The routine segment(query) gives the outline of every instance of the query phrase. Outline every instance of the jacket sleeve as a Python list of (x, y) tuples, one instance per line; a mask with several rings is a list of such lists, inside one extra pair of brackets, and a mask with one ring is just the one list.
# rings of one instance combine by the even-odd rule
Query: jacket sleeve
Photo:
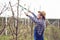
[(32, 21), (36, 23), (36, 21), (35, 17), (33, 17), (29, 15), (28, 16)]
[(34, 23), (39, 24), (43, 24), (43, 22), (42, 21), (38, 21), (38, 19), (34, 17), (28, 15), (28, 16)]
[(36, 19), (37, 17), (33, 12), (32, 14)]

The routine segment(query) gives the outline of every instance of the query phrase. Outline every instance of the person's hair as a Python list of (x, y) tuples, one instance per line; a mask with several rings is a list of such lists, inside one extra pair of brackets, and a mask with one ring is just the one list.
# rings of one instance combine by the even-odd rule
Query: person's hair
[(45, 21), (45, 16), (43, 16), (42, 17)]
[(45, 16), (41, 13), (39, 14), (43, 17), (41, 18), (45, 20)]

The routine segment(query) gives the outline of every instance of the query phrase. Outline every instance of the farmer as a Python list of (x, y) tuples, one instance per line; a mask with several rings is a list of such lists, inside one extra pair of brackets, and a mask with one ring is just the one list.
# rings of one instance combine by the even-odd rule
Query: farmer
[(38, 11), (38, 15), (36, 16), (33, 12), (29, 11), (34, 17), (33, 17), (29, 15), (25, 12), (24, 12), (26, 16), (28, 16), (36, 25), (35, 24), (34, 35), (34, 40), (44, 40), (44, 33), (45, 21), (45, 15), (46, 15), (44, 11)]

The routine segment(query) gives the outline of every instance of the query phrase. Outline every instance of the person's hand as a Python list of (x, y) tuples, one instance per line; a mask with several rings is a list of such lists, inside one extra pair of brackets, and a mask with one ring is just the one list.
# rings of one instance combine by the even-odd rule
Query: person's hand
[(25, 12), (24, 12), (27, 17), (29, 15)]

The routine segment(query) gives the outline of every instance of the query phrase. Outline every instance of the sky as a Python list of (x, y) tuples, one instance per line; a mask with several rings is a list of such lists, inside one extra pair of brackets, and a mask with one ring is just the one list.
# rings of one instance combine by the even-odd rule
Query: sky
[[(36, 12), (40, 10), (41, 11), (45, 11), (46, 13), (46, 18), (49, 19), (60, 19), (60, 14), (59, 16), (60, 12), (60, 0), (20, 0), (19, 3), (19, 4), (28, 9), (35, 13), (37, 16), (38, 13)], [(18, 6), (14, 4), (18, 3), (17, 2), (17, 0), (5, 0), (0, 0), (0, 13), (2, 9), (5, 4), (6, 4), (6, 7), (10, 7), (9, 3), (9, 1), (10, 1), (12, 6), (13, 6), (12, 9), (13, 8), (15, 15), (16, 18), (17, 14), (17, 10), (16, 6)], [(3, 9), (3, 14), (0, 15), (1, 16), (5, 17), (9, 17), (12, 16), (11, 8), (10, 8), (9, 9), (5, 11)], [(24, 13), (24, 11), (28, 12), (26, 10), (22, 10), (21, 6), (20, 8), (19, 6), (19, 18), (20, 16), (21, 15), (21, 18), (27, 18)], [(30, 12), (29, 14), (31, 15)], [(15, 5), (15, 6), (14, 6), (12, 5)], [(21, 13), (21, 14), (20, 14), (20, 13)]]

